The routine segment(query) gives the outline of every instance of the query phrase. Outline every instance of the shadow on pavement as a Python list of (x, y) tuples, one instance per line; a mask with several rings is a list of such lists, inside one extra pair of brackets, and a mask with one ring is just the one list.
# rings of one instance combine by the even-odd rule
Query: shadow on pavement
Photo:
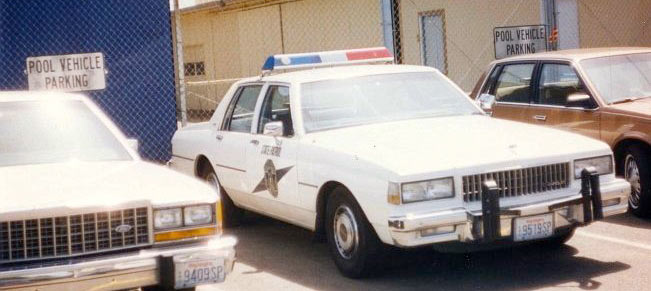
[(626, 213), (608, 217), (603, 220), (603, 222), (618, 224), (631, 227), (643, 229), (651, 229), (651, 218), (640, 218), (635, 216), (631, 213)]
[(538, 246), (533, 246), (465, 254), (442, 254), (428, 249), (406, 250), (392, 250), (387, 253), (387, 262), (383, 272), (374, 277), (361, 280), (351, 280), (340, 275), (330, 257), (326, 244), (313, 242), (309, 231), (267, 218), (250, 215), (242, 226), (227, 232), (238, 237), (238, 261), (257, 270), (240, 275), (245, 276), (250, 273), (266, 272), (309, 288), (324, 290), (421, 290), (475, 289), (492, 290), (527, 289), (563, 285), (567, 285), (584, 289), (596, 289), (602, 284), (593, 278), (603, 275), (629, 269), (629, 265), (619, 262), (605, 262), (579, 256), (577, 250), (566, 245), (558, 249), (548, 249)]

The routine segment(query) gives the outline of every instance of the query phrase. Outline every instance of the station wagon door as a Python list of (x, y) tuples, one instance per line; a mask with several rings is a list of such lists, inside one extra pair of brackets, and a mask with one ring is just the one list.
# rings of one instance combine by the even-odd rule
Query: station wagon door
[[(297, 177), (296, 160), (298, 144), (294, 135), (293, 122), (290, 107), (289, 86), (280, 84), (272, 84), (267, 86), (261, 104), (258, 105), (259, 109), (253, 134), (247, 147), (247, 173), (249, 185), (256, 203), (256, 208), (265, 213), (292, 221), (297, 219), (298, 212), (296, 208), (300, 203), (297, 192)], [(265, 125), (270, 123), (282, 124), (284, 130), (276, 135), (264, 134)]]
[(524, 122), (529, 122), (526, 117), (532, 97), (532, 93), (531, 84), (536, 66), (535, 62), (525, 63), (510, 63), (501, 65), (494, 68), (489, 79), (481, 93), (490, 93), (496, 97), (496, 102), (493, 107), (492, 116), (498, 118)]
[(536, 124), (549, 126), (581, 134), (598, 139), (600, 138), (600, 116), (597, 110), (597, 103), (585, 88), (584, 84), (570, 64), (565, 62), (544, 62), (541, 67), (534, 100), (535, 100), (531, 107), (531, 120)]

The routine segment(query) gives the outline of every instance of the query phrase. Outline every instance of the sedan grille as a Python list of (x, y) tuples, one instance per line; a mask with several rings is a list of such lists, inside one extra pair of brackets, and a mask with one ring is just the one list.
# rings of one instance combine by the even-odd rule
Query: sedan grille
[(503, 198), (527, 195), (560, 189), (569, 187), (569, 163), (560, 163), (527, 168), (486, 173), (473, 175), (463, 176), (463, 197), (466, 202), (480, 201), (483, 193), (481, 185), (488, 180), (495, 180), (499, 189), (499, 197)]
[(144, 207), (103, 212), (89, 213), (75, 215), (24, 220), (0, 221), (0, 263), (13, 262), (63, 257), (117, 250), (150, 244), (148, 208)]

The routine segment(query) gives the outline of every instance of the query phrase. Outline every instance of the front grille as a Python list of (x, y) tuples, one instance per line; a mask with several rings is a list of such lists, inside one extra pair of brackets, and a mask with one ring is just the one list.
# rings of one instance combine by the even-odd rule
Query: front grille
[(463, 176), (463, 197), (466, 202), (480, 201), (483, 193), (481, 187), (484, 182), (488, 180), (495, 180), (499, 189), (499, 196), (502, 198), (526, 195), (565, 188), (569, 187), (569, 163), (560, 163), (527, 168)]
[[(61, 257), (109, 251), (149, 244), (149, 220), (147, 208), (143, 207), (103, 212), (89, 213), (66, 216), (0, 222), (0, 263), (13, 262)], [(121, 225), (129, 225), (130, 227), (122, 227), (122, 233), (115, 230)]]

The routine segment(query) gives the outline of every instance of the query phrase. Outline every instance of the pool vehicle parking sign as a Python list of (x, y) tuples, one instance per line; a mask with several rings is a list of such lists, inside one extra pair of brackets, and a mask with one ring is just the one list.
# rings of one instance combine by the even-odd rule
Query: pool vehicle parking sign
[(101, 52), (93, 53), (28, 57), (26, 60), (26, 71), (28, 78), (29, 90), (41, 90), (64, 91), (71, 92), (80, 91), (100, 90), (106, 88), (104, 56)]
[(547, 37), (546, 26), (542, 25), (531, 25), (527, 26), (496, 27), (493, 31), (493, 36), (495, 51), (495, 58), (500, 59), (511, 56), (547, 51)]

